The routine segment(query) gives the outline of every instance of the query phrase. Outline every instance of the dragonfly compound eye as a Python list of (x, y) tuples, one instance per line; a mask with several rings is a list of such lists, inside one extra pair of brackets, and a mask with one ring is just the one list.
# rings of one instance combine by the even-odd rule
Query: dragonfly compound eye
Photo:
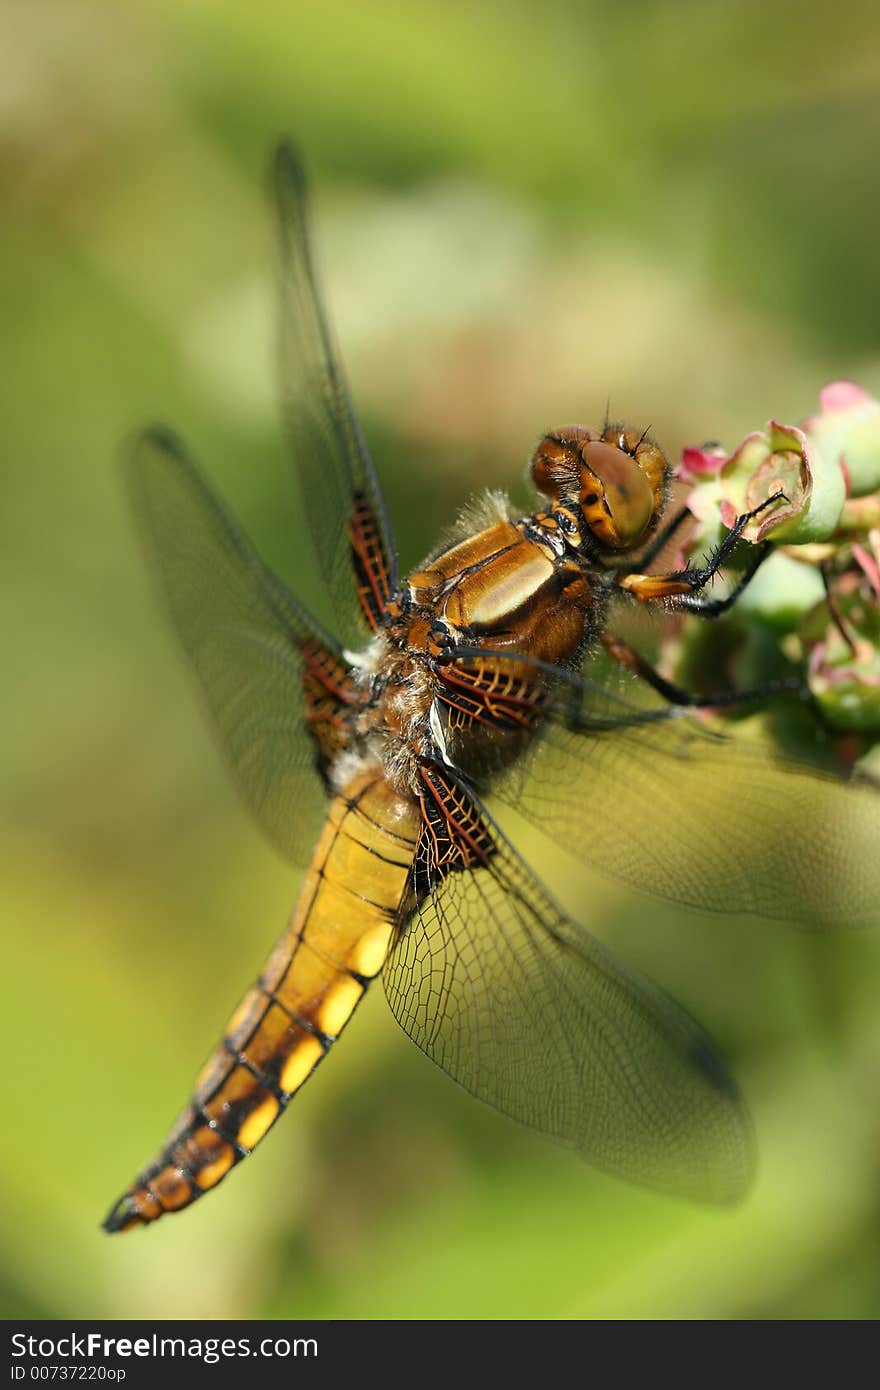
[(663, 505), (667, 467), (663, 454), (655, 444), (636, 432), (617, 426), (608, 427), (601, 435), (582, 426), (565, 426), (551, 432), (540, 441), (531, 464), (532, 479), (541, 491), (563, 505), (580, 507), (586, 526), (602, 547), (613, 550), (627, 550), (638, 544), (645, 536)]
[(586, 524), (600, 543), (609, 548), (626, 550), (638, 544), (647, 531), (653, 518), (655, 507), (654, 491), (636, 459), (616, 446), (599, 440), (587, 443), (582, 450), (583, 465), (579, 499)]

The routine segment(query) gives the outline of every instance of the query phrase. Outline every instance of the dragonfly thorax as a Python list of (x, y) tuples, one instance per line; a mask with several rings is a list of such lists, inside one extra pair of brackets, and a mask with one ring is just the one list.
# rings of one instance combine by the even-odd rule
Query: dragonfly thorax
[[(601, 623), (606, 604), (606, 586), (594, 579), (581, 556), (560, 542), (559, 529), (534, 516), (514, 521), (498, 514), (491, 524), (440, 551), (409, 576), (388, 609), (392, 617), (385, 630), (387, 648), (379, 663), (381, 694), (368, 718), (373, 720), (371, 743), (393, 787), (418, 793), (423, 759), (433, 759), (467, 773), (474, 770), (486, 742), (486, 721), (474, 712), (474, 691), (452, 689), (451, 657), (462, 658), (469, 650), (514, 658), (505, 669), (514, 683), (525, 678), (515, 658), (519, 652), (548, 665), (573, 663)], [(532, 721), (516, 719), (512, 728), (492, 728), (492, 757), (505, 762), (518, 756), (534, 729)]]
[(586, 627), (591, 626), (602, 601), (580, 557), (557, 545), (557, 538), (542, 529), (533, 516), (516, 521), (501, 520), (434, 556), (408, 578), (405, 588), (409, 609), (406, 640), (410, 647), (424, 648), (426, 636), (440, 628), (447, 632), (452, 645), (488, 648), (503, 652), (528, 652), (544, 662), (566, 662), (582, 647)]

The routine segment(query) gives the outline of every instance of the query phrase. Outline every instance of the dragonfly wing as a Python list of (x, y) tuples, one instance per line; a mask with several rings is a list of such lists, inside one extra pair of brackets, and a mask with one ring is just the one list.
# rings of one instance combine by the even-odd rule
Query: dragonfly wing
[[(535, 721), (537, 734), (514, 765), (496, 765), (485, 784), (498, 799), (596, 869), (642, 890), (698, 908), (724, 912), (745, 912), (808, 923), (850, 923), (880, 911), (880, 793), (867, 782), (847, 781), (778, 757), (770, 747), (718, 733), (680, 710), (642, 708), (568, 671), (547, 672), (524, 656), (495, 655), (491, 660), (462, 655), (456, 663), (472, 682), (481, 662), (495, 672), (481, 683), (497, 689), (514, 671), (521, 686), (519, 707)], [(493, 734), (500, 752), (516, 731), (513, 727)]]
[(332, 755), (332, 728), (340, 732), (349, 676), (335, 645), (317, 626), (265, 565), (197, 471), (178, 440), (163, 428), (153, 428), (137, 438), (128, 461), (128, 477), (140, 526), (172, 621), (197, 678), (218, 743), (231, 768), (236, 785), (272, 843), (295, 862), (306, 864), (324, 818), (325, 800), (321, 769)]
[(836, 779), (731, 737), (709, 737), (689, 719), (596, 731), (573, 728), (551, 717), (519, 768), (497, 785), (497, 792), (533, 824), (547, 828), (598, 869), (643, 890), (698, 908), (722, 912), (742, 912), (812, 924), (847, 924), (866, 919), (880, 910), (880, 794), (868, 785)]
[(422, 831), (395, 942), (385, 968), (385, 988), (392, 1011), (408, 1036), (466, 1090), (519, 1122), (552, 1137), (600, 1167), (652, 1186), (705, 1200), (732, 1201), (743, 1195), (752, 1167), (751, 1129), (735, 1085), (706, 1033), (661, 990), (626, 969), (584, 929), (565, 917), (484, 811), (473, 794), (433, 768), (426, 773)]
[(289, 145), (281, 144), (275, 159), (275, 187), (280, 229), (282, 297), (281, 354), (282, 389), (285, 420), (310, 527), (323, 576), (333, 605), (338, 632), (347, 646), (357, 646), (363, 639), (364, 630), (375, 630), (397, 581), (393, 544), (378, 479), (349, 396), (319, 292), (310, 240), (306, 182), (299, 158)]

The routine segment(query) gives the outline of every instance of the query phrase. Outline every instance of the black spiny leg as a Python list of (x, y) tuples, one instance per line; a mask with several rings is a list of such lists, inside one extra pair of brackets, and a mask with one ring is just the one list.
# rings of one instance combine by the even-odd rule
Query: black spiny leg
[(647, 660), (615, 634), (604, 632), (601, 639), (602, 644), (611, 658), (646, 682), (669, 704), (686, 707), (718, 708), (757, 702), (777, 695), (793, 695), (803, 700), (810, 699), (810, 691), (798, 677), (774, 678), (754, 687), (706, 693), (690, 692), (663, 677)]
[(645, 569), (657, 557), (672, 538), (683, 522), (693, 515), (687, 505), (683, 505), (665, 525), (659, 530), (637, 562), (641, 569)]
[[(755, 553), (733, 590), (724, 599), (706, 599), (698, 592), (684, 595), (675, 606), (706, 617), (717, 617), (733, 606), (765, 560), (769, 557), (772, 547), (768, 541), (754, 548)], [(693, 569), (682, 572), (693, 579), (695, 589), (699, 590), (713, 577), (725, 557), (720, 554), (729, 539), (729, 535), (703, 569)]]
[(786, 498), (780, 491), (767, 499), (757, 507), (739, 516), (724, 539), (703, 567), (694, 567), (664, 575), (651, 575), (634, 572), (623, 574), (618, 581), (618, 586), (643, 603), (671, 600), (671, 606), (710, 617), (718, 616), (733, 605), (769, 554), (771, 548), (769, 543), (754, 547), (755, 552), (743, 575), (731, 594), (720, 600), (702, 599), (700, 592), (710, 581), (729, 557), (739, 540), (747, 524), (773, 504)]

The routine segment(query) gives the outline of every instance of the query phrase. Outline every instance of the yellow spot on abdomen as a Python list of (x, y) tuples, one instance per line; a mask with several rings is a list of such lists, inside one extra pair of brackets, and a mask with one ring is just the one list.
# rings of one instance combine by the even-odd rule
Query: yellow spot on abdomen
[(322, 1044), (316, 1037), (304, 1036), (285, 1063), (281, 1071), (279, 1081), (281, 1087), (285, 1092), (292, 1093), (302, 1084), (324, 1051)]
[(232, 1148), (228, 1148), (215, 1159), (207, 1163), (194, 1174), (200, 1188), (207, 1189), (216, 1185), (233, 1164), (234, 1154)]
[(250, 1113), (243, 1123), (238, 1134), (238, 1143), (248, 1149), (253, 1149), (270, 1127), (279, 1112), (279, 1104), (274, 1096), (269, 1095)]
[(330, 1037), (336, 1037), (349, 1018), (363, 992), (363, 986), (356, 980), (346, 975), (330, 987), (317, 1013), (316, 1023), (321, 1032)]
[(386, 958), (391, 938), (392, 924), (383, 922), (365, 932), (355, 944), (350, 954), (349, 963), (352, 970), (368, 979), (374, 977), (382, 967)]

